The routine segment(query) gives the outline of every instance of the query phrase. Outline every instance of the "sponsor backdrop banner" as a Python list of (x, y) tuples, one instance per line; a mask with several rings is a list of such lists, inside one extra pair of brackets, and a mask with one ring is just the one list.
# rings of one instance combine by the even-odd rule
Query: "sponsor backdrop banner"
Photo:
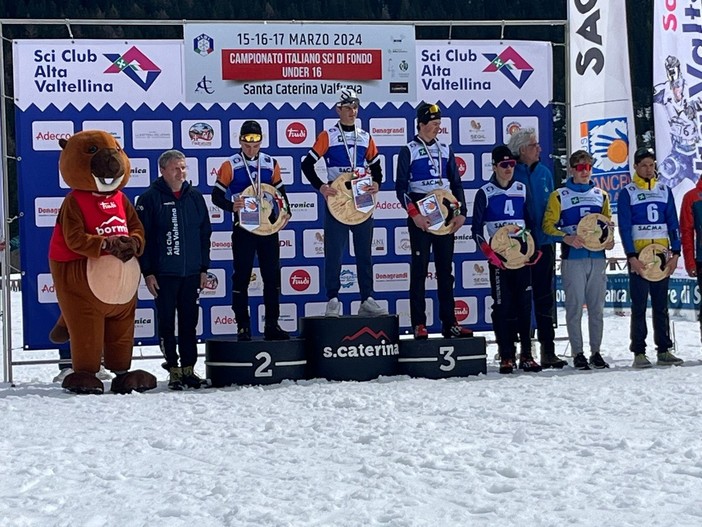
[(22, 70), (23, 75), (14, 74), (14, 96), (16, 105), (22, 109), (34, 105), (42, 110), (51, 103), (60, 108), (70, 105), (81, 108), (88, 105), (98, 109), (106, 105), (125, 104), (134, 109), (144, 105), (152, 109), (162, 104), (171, 108), (182, 102), (182, 46), (180, 41), (145, 41), (117, 44), (112, 40), (96, 40), (80, 43), (70, 40), (33, 41), (13, 40), (13, 64), (17, 64)]
[(348, 86), (356, 90), (364, 101), (381, 103), (389, 101), (402, 102), (414, 100), (416, 76), (414, 27), (410, 25), (374, 25), (362, 26), (321, 24), (309, 25), (277, 23), (263, 24), (208, 24), (186, 23), (184, 27), (185, 55), (185, 83), (195, 90), (186, 90), (186, 101), (230, 103), (266, 102), (298, 104), (313, 101), (332, 103), (337, 89)]
[(621, 36), (627, 34), (625, 0), (597, 0), (586, 2), (579, 0), (568, 0), (568, 13), (570, 48), (569, 64), (571, 113), (570, 122), (571, 153), (580, 149), (590, 152), (594, 159), (592, 174), (593, 181), (602, 189), (608, 191), (615, 214), (618, 193), (630, 180), (631, 169), (629, 164), (636, 146), (627, 40)]
[(659, 176), (672, 190), (679, 207), (684, 193), (695, 186), (702, 168), (700, 151), (701, 145), (698, 113), (702, 108), (702, 69), (699, 49), (702, 30), (699, 20), (700, 9), (686, 3), (654, 0), (653, 103), (657, 159)]
[[(131, 180), (125, 192), (134, 201), (158, 175), (157, 158), (165, 149), (176, 148), (186, 153), (189, 178), (205, 195), (214, 229), (211, 246), (212, 263), (207, 287), (201, 294), (199, 336), (233, 335), (237, 328), (231, 308), (231, 216), (211, 204), (210, 196), (220, 164), (239, 149), (237, 132), (245, 119), (258, 119), (264, 131), (263, 149), (279, 161), (292, 206), (293, 219), (280, 234), (282, 292), (280, 325), (286, 330), (298, 332), (298, 317), (322, 314), (326, 303), (321, 278), (323, 274), (323, 201), (299, 171), (301, 162), (321, 130), (338, 122), (332, 104), (315, 95), (294, 104), (250, 103), (210, 104), (186, 103), (188, 90), (194, 92), (199, 85), (172, 79), (187, 78), (181, 56), (201, 56), (188, 39), (182, 42), (30, 41), (15, 42), (16, 121), (20, 203), (23, 282), (24, 342), (29, 349), (53, 348), (47, 336), (59, 312), (48, 266), (47, 248), (60, 204), (68, 190), (58, 174), (59, 139), (84, 129), (102, 129), (114, 134), (124, 147), (132, 162)], [(454, 265), (457, 320), (482, 331), (489, 329), (491, 304), (487, 264), (470, 237), (470, 221), (475, 191), (491, 177), (490, 151), (522, 126), (536, 127), (544, 152), (552, 152), (550, 91), (551, 53), (550, 45), (515, 42), (421, 42), (416, 48), (415, 83), (450, 76), (480, 79), (481, 88), (468, 91), (448, 85), (437, 91), (422, 87), (419, 98), (440, 102), (444, 114), (440, 139), (453, 145), (462, 177), (470, 220), (457, 234)], [(377, 104), (363, 87), (359, 124), (373, 135), (380, 152), (385, 180), (378, 196), (373, 242), (375, 298), (393, 313), (399, 313), (402, 331), (409, 330), (409, 243), (405, 214), (394, 194), (397, 153), (415, 133), (415, 108), (418, 101), (405, 96), (404, 102)], [(138, 344), (156, 343), (154, 301), (143, 284), (139, 287), (135, 337)], [(353, 252), (343, 260), (341, 298), (344, 314), (354, 314), (359, 306), (357, 274)], [(254, 332), (263, 330), (263, 283), (257, 266), (251, 275), (250, 304)], [(431, 263), (427, 279), (428, 325), (435, 331), (439, 329), (435, 268)], [(113, 89), (96, 94), (72, 89), (68, 85), (95, 86), (113, 83)], [(48, 90), (43, 82), (45, 71), (60, 74), (59, 90)], [(113, 65), (128, 52), (141, 58), (120, 64), (120, 73), (113, 73)], [(146, 83), (142, 64), (159, 73)], [(438, 67), (444, 74), (422, 73), (423, 67)], [(520, 89), (527, 93), (528, 105), (518, 97)], [(492, 70), (496, 56), (505, 64)], [(49, 71), (37, 66), (51, 60)], [(526, 77), (527, 63), (534, 73)]]
[(546, 105), (552, 100), (552, 84), (545, 81), (552, 78), (552, 54), (550, 42), (517, 41), (506, 42), (484, 41), (457, 42), (431, 41), (420, 41), (417, 46), (418, 100), (427, 99), (470, 101), (480, 106), (489, 102), (494, 105), (505, 103), (514, 106), (521, 103), (530, 106), (535, 103)]

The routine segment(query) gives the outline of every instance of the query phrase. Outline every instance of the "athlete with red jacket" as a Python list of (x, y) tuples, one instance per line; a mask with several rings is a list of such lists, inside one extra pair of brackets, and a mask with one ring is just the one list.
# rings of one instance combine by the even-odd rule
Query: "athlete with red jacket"
[(687, 192), (684, 196), (682, 203), (680, 214), (680, 224), (682, 248), (685, 268), (689, 276), (697, 278), (698, 285), (702, 291), (702, 178), (697, 183), (695, 188)]

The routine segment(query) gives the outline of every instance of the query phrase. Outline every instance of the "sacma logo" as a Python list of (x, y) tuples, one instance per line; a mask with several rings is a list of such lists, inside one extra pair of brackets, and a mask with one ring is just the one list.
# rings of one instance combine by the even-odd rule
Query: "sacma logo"
[[(358, 358), (388, 356), (392, 356), (399, 355), (399, 345), (388, 342), (389, 338), (384, 331), (376, 332), (366, 326), (355, 333), (344, 337), (341, 342), (349, 341), (349, 345), (340, 345), (335, 348), (328, 346), (324, 347), (323, 352), (323, 358)], [(371, 342), (367, 343), (356, 342), (357, 340), (364, 337)]]

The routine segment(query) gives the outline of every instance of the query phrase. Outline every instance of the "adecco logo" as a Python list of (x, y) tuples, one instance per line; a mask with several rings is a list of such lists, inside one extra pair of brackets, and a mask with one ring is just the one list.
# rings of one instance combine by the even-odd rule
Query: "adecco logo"
[(68, 121), (34, 121), (32, 124), (32, 146), (35, 151), (60, 151), (59, 139), (69, 139), (74, 133), (74, 126), (72, 122)]
[(302, 143), (307, 137), (308, 133), (306, 127), (302, 123), (298, 122), (293, 122), (288, 125), (285, 132), (288, 141), (294, 144), (298, 145)]
[(290, 286), (296, 291), (301, 292), (306, 291), (309, 287), (311, 283), (311, 278), (309, 273), (303, 269), (299, 269), (291, 273), (289, 280)]
[(470, 311), (468, 304), (462, 300), (456, 300), (454, 309), (457, 322), (462, 323), (468, 318)]

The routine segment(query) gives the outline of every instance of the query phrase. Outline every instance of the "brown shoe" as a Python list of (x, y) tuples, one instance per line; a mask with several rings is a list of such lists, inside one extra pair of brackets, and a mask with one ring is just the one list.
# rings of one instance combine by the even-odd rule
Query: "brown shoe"
[(68, 375), (63, 379), (62, 386), (65, 389), (73, 393), (80, 394), (100, 394), (104, 393), (104, 387), (102, 382), (94, 375), (96, 374), (83, 371), (77, 371)]
[(110, 391), (119, 394), (127, 394), (132, 392), (132, 391), (143, 392), (156, 388), (157, 384), (156, 377), (146, 371), (140, 370), (136, 370), (117, 375), (112, 381)]

